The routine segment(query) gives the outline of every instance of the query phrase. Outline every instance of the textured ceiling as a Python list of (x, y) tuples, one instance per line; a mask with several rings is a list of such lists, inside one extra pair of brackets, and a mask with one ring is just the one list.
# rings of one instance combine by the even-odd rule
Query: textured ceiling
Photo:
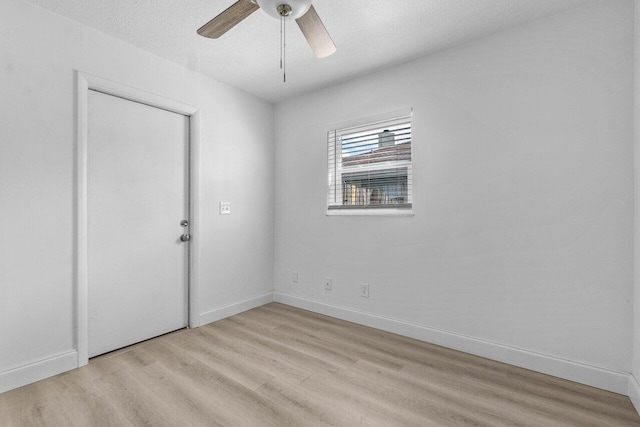
[(295, 23), (289, 23), (287, 29), (287, 84), (283, 83), (279, 63), (280, 26), (278, 21), (259, 10), (217, 40), (202, 38), (195, 33), (198, 28), (232, 4), (233, 0), (29, 0), (33, 3), (83, 24), (218, 80), (274, 102), (431, 53), (519, 25), (559, 13), (594, 0), (314, 0), (314, 5), (338, 48), (337, 54), (324, 59), (316, 59)]

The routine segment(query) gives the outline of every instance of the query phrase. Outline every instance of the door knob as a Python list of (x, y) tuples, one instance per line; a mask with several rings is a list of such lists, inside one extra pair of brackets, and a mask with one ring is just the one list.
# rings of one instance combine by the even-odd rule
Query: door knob
[[(191, 237), (190, 235), (186, 233), (180, 236), (180, 242), (185, 242), (189, 241)], [(189, 225), (189, 221), (185, 219), (180, 222), (180, 226), (184, 227), (188, 227)], [(188, 233), (188, 229), (184, 231), (187, 231)]]

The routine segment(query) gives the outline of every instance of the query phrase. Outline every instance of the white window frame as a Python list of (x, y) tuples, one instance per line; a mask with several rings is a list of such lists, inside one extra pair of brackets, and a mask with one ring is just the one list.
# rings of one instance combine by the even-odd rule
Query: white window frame
[(411, 108), (388, 113), (382, 114), (333, 126), (333, 130), (328, 131), (327, 138), (327, 166), (328, 171), (327, 204), (326, 216), (413, 216), (413, 210), (414, 194), (411, 181), (408, 191), (406, 203), (398, 206), (388, 205), (379, 206), (363, 205), (338, 205), (337, 200), (343, 200), (343, 191), (342, 178), (343, 174), (372, 171), (376, 171), (407, 167), (407, 176), (412, 177), (413, 169), (413, 141), (411, 142), (412, 148), (411, 160), (388, 161), (364, 165), (343, 166), (341, 153), (342, 136), (354, 132), (353, 128), (368, 126), (373, 126), (401, 118), (409, 118), (413, 128), (413, 112)]

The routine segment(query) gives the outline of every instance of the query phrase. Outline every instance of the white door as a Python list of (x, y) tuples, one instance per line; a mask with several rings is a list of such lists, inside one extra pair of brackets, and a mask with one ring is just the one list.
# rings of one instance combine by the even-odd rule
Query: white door
[(88, 239), (89, 358), (187, 326), (188, 318), (188, 243), (182, 242), (180, 236), (188, 233), (188, 227), (181, 226), (181, 221), (188, 219), (188, 152), (189, 118), (182, 115), (94, 91), (89, 91), (88, 118)]

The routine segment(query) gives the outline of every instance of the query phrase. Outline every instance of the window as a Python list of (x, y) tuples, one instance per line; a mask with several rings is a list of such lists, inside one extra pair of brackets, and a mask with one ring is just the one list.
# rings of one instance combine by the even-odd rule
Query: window
[(384, 212), (405, 210), (410, 212), (412, 204), (412, 113), (406, 110), (403, 114), (388, 115), (387, 118), (355, 126), (328, 131), (328, 213), (332, 214), (371, 211), (378, 209), (380, 213)]

